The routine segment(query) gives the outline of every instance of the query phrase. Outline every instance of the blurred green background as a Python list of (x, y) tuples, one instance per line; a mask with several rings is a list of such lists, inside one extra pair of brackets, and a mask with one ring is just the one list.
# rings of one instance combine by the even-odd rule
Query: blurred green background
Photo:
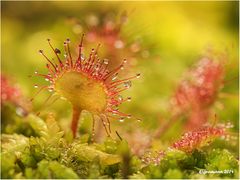
[[(143, 123), (138, 123), (133, 120), (128, 120), (123, 123), (115, 122), (116, 127), (122, 131), (140, 126), (147, 130), (152, 131), (157, 128), (169, 118), (169, 100), (181, 78), (184, 72), (198, 60), (208, 49), (212, 49), (222, 52), (227, 53), (229, 58), (226, 65), (225, 78), (227, 80), (234, 79), (225, 85), (222, 91), (230, 96), (217, 99), (217, 104), (223, 104), (222, 108), (213, 107), (213, 111), (217, 114), (221, 122), (231, 121), (235, 126), (235, 131), (238, 132), (238, 79), (237, 81), (238, 73), (239, 45), (238, 2), (176, 2), (80, 2), (55, 1), (51, 2), (1, 2), (2, 18), (1, 44), (2, 50), (1, 58), (2, 60), (2, 73), (9, 75), (23, 90), (27, 97), (31, 97), (36, 90), (33, 87), (34, 84), (44, 84), (43, 78), (29, 78), (28, 75), (33, 74), (35, 70), (42, 72), (47, 72), (43, 58), (39, 55), (38, 50), (43, 49), (48, 52), (49, 48), (46, 39), (51, 38), (54, 44), (61, 49), (64, 40), (69, 37), (73, 43), (78, 43), (82, 32), (86, 32), (90, 29), (86, 24), (89, 16), (93, 15), (100, 19), (106, 16), (118, 17), (122, 12), (126, 11), (128, 15), (128, 21), (123, 27), (120, 34), (126, 42), (130, 42), (136, 39), (141, 40), (142, 49), (147, 49), (148, 57), (137, 56), (133, 66), (129, 73), (141, 72), (142, 76), (139, 80), (133, 81), (133, 87), (123, 94), (133, 97), (132, 102), (123, 104), (121, 109), (143, 119)], [(47, 107), (42, 111), (51, 112), (55, 112), (57, 119), (64, 119), (64, 122), (70, 123), (71, 109), (69, 104), (65, 101), (59, 100), (52, 107)], [(171, 141), (183, 132), (178, 128), (184, 123), (180, 119), (177, 124), (173, 124), (165, 138)], [(34, 110), (38, 111), (49, 92), (45, 92), (38, 95), (34, 101)], [(80, 26), (75, 26), (71, 19), (78, 19)]]

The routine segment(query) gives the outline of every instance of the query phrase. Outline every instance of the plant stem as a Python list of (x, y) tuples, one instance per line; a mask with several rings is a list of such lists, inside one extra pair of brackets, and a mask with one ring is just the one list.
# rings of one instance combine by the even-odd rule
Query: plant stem
[(80, 116), (81, 110), (78, 110), (80, 109), (73, 106), (73, 112), (72, 119), (71, 128), (73, 135), (74, 139), (76, 136), (78, 125), (79, 118)]

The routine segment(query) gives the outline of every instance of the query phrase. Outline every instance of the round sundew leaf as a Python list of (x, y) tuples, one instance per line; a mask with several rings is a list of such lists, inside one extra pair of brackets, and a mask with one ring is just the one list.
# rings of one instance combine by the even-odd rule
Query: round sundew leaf
[(105, 110), (107, 103), (107, 96), (106, 91), (104, 85), (98, 81), (95, 80), (87, 77), (87, 76), (82, 73), (78, 72), (70, 71), (71, 72), (66, 72), (60, 77), (56, 80), (56, 85), (55, 85), (57, 93), (66, 98), (71, 104), (77, 108), (82, 110), (86, 110), (92, 112), (102, 112)]

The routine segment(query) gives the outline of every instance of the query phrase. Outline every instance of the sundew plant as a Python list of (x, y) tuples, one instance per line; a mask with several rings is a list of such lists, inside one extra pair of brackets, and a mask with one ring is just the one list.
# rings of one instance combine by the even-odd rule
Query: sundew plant
[(1, 8), (1, 108), (1, 179), (8, 179), (210, 179), (239, 179), (239, 63), (239, 1), (198, 1), (194, 2), (166, 1), (147, 2), (141, 1), (118, 2), (94, 1), (1, 1)]

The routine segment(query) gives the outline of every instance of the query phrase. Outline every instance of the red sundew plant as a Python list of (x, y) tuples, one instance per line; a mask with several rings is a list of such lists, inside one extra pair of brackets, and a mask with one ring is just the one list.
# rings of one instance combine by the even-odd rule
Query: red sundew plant
[(148, 165), (150, 164), (157, 165), (155, 166), (159, 165), (162, 159), (165, 155), (165, 151), (161, 150), (160, 151), (156, 151), (152, 152), (150, 151), (145, 153), (141, 158), (141, 159), (143, 163)]
[(221, 63), (219, 62), (214, 61), (208, 58), (203, 58), (196, 64), (196, 68), (192, 69), (188, 75), (189, 75), (190, 79), (189, 79), (182, 81), (176, 92), (174, 99), (175, 99), (175, 105), (182, 109), (188, 108), (189, 106), (193, 107), (194, 106), (206, 107), (212, 104), (215, 100), (218, 91), (222, 84), (223, 74), (223, 67)]
[(112, 49), (117, 48), (115, 49), (120, 49), (124, 47), (124, 43), (120, 36), (120, 33), (122, 25), (127, 21), (127, 17), (126, 12), (121, 14), (120, 19), (119, 21), (115, 19), (111, 18), (107, 18), (107, 16), (109, 14), (104, 15), (105, 17), (103, 17), (103, 22), (98, 22), (100, 21), (98, 17), (94, 15), (90, 15), (87, 19), (87, 22), (90, 27), (90, 29), (86, 36), (87, 41), (92, 42), (98, 42), (100, 41), (104, 43), (108, 48)]
[(128, 78), (118, 80), (118, 75), (120, 70), (124, 69), (124, 64), (126, 63), (126, 59), (124, 59), (121, 65), (110, 71), (107, 69), (108, 65), (108, 61), (106, 59), (102, 60), (99, 58), (97, 53), (99, 46), (91, 51), (88, 57), (83, 56), (83, 35), (78, 48), (79, 49), (77, 58), (74, 59), (70, 51), (70, 40), (68, 39), (64, 42), (65, 58), (61, 59), (59, 55), (61, 54), (60, 50), (53, 47), (49, 38), (48, 42), (58, 61), (56, 64), (52, 61), (44, 54), (43, 50), (39, 50), (39, 52), (47, 61), (46, 66), (49, 72), (45, 75), (37, 72), (34, 74), (42, 77), (49, 81), (49, 85), (41, 87), (39, 91), (46, 89), (53, 92), (66, 99), (72, 104), (73, 114), (71, 127), (74, 138), (76, 136), (78, 121), (82, 110), (86, 110), (92, 113), (93, 121), (93, 137), (94, 135), (94, 124), (96, 118), (99, 118), (102, 122), (108, 136), (110, 136), (111, 131), (109, 119), (117, 119), (122, 122), (125, 118), (129, 118), (133, 117), (129, 114), (124, 113), (118, 110), (118, 106), (124, 102), (132, 100), (130, 97), (124, 99), (119, 93), (130, 88), (131, 86), (131, 79), (140, 78), (140, 73)]
[(103, 25), (103, 27), (101, 28), (96, 27), (98, 26), (92, 26), (92, 30), (87, 33), (86, 36), (87, 40), (90, 42), (95, 42), (101, 40), (107, 45), (112, 48), (121, 48), (125, 45), (124, 44), (120, 38), (119, 36), (120, 30), (121, 25), (114, 24), (114, 22), (110, 21), (106, 21)]
[[(121, 36), (121, 30), (123, 25), (126, 24), (127, 20), (128, 20), (128, 16), (126, 12), (125, 12), (120, 15), (120, 20), (113, 19), (107, 19), (106, 17), (105, 21), (100, 24), (98, 24), (90, 23), (90, 30), (86, 35), (87, 40), (90, 42), (98, 42), (98, 41), (102, 42), (107, 46), (108, 50), (107, 50), (110, 55), (114, 57), (115, 57), (116, 51), (120, 49), (127, 50), (126, 52), (127, 54), (127, 51), (130, 56), (134, 56), (134, 54), (140, 52), (141, 48), (139, 40), (135, 40), (131, 43), (127, 42), (128, 41), (127, 37), (125, 37)], [(148, 57), (149, 52), (145, 50), (142, 55), (144, 57)], [(94, 19), (98, 17), (92, 16), (93, 20)]]
[(206, 146), (214, 140), (219, 137), (226, 137), (227, 135), (226, 129), (229, 128), (233, 127), (232, 126), (231, 124), (226, 124), (228, 125), (219, 125), (215, 127), (211, 126), (204, 126), (200, 128), (197, 130), (184, 133), (179, 141), (173, 143), (172, 147), (179, 150), (187, 152), (191, 152), (195, 149), (198, 149), (202, 147)]
[(209, 108), (215, 101), (218, 93), (223, 84), (223, 65), (219, 62), (212, 60), (209, 58), (203, 58), (196, 64), (195, 68), (191, 69), (189, 73), (187, 73), (187, 80), (186, 78), (180, 83), (172, 100), (172, 104), (177, 112), (175, 113), (184, 113), (189, 112), (188, 119), (187, 129), (190, 129), (196, 127), (205, 123), (208, 118), (209, 114)]
[(189, 130), (197, 129), (207, 122), (208, 118), (210, 114), (210, 109), (218, 97), (218, 93), (223, 85), (224, 71), (223, 63), (220, 62), (209, 57), (204, 57), (192, 68), (187, 72), (183, 79), (178, 86), (171, 100), (172, 117), (170, 119), (165, 125), (163, 125), (156, 131), (155, 136), (160, 137), (171, 125), (173, 123), (177, 120), (180, 115), (186, 115), (187, 121), (185, 128)]
[[(129, 41), (129, 37), (127, 37), (121, 34), (122, 27), (126, 24), (127, 20), (127, 14), (128, 13), (124, 12), (119, 16), (119, 20), (117, 17), (112, 17), (112, 14), (110, 13), (96, 15), (92, 14), (86, 16), (86, 21), (82, 22), (76, 18), (73, 18), (73, 31), (75, 31), (75, 27), (77, 29), (83, 29), (79, 27), (86, 25), (89, 30), (86, 34), (86, 41), (90, 43), (96, 43), (101, 42), (104, 46), (103, 54), (107, 57), (112, 60), (108, 67), (111, 68), (121, 64), (122, 60), (120, 57), (124, 54), (124, 56), (128, 56), (129, 58), (128, 66), (135, 64), (135, 57), (138, 56), (137, 53), (141, 53), (141, 57), (145, 58), (149, 57), (149, 51), (145, 50), (141, 52), (141, 38), (136, 39), (132, 42)], [(79, 34), (79, 31), (74, 32)]]
[(8, 78), (1, 74), (1, 103), (3, 103), (7, 101), (12, 101), (12, 102), (16, 103), (17, 99), (21, 96), (21, 92), (20, 91), (18, 87), (17, 89), (17, 87), (10, 84)]
[(17, 107), (17, 113), (22, 115), (26, 115), (27, 113), (31, 108), (31, 106), (29, 102), (25, 99), (24, 98), (22, 93), (20, 89), (15, 85), (11, 83), (9, 78), (6, 76), (2, 74), (1, 75), (1, 105), (7, 102), (11, 102), (13, 104)]
[(158, 165), (160, 164), (162, 160), (168, 152), (168, 150), (173, 150), (174, 149), (182, 151), (187, 153), (191, 153), (195, 150), (198, 150), (208, 145), (218, 138), (222, 138), (229, 142), (230, 139), (235, 140), (236, 140), (235, 136), (229, 135), (232, 134), (226, 130), (233, 127), (233, 125), (229, 122), (225, 124), (217, 124), (215, 127), (215, 124), (211, 125), (207, 124), (196, 130), (187, 132), (182, 135), (181, 139), (173, 143), (167, 150), (149, 151), (145, 152), (143, 156), (141, 156), (141, 159), (143, 163), (149, 165), (149, 164)]

